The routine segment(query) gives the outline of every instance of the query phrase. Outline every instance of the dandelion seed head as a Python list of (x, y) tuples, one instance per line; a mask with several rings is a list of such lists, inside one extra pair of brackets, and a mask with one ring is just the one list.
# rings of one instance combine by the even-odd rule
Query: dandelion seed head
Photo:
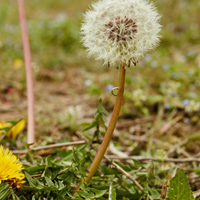
[(104, 64), (110, 63), (111, 65), (118, 66), (123, 63), (128, 66), (130, 62), (136, 62), (142, 57), (150, 50), (154, 49), (158, 45), (159, 41), (159, 34), (161, 27), (159, 23), (160, 16), (158, 14), (153, 5), (146, 0), (100, 0), (94, 3), (93, 3), (90, 10), (86, 12), (82, 26), (81, 30), (83, 43), (88, 50), (89, 55), (93, 55), (97, 59), (104, 60)]

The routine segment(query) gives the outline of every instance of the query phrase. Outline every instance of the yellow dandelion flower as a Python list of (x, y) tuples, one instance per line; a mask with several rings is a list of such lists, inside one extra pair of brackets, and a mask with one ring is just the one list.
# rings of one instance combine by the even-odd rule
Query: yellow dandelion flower
[[(24, 129), (25, 125), (25, 120), (21, 120), (9, 130), (6, 135), (9, 137), (11, 137), (15, 139), (20, 132)], [(8, 127), (8, 128), (12, 126), (12, 125), (13, 124), (9, 123), (3, 121), (1, 122), (0, 123), (0, 129), (2, 129)], [(0, 137), (2, 134), (3, 133), (0, 133)]]
[(14, 66), (16, 69), (22, 67), (23, 63), (22, 59), (18, 59), (20, 58), (14, 60)]
[(23, 168), (23, 165), (17, 161), (19, 161), (19, 160), (16, 156), (11, 153), (13, 152), (9, 152), (9, 150), (8, 149), (4, 150), (2, 145), (1, 147), (0, 145), (0, 184), (5, 181), (11, 184), (11, 186), (15, 186), (17, 188), (21, 188), (21, 186), (25, 181), (22, 180), (25, 178), (25, 175), (22, 173), (21, 172)]

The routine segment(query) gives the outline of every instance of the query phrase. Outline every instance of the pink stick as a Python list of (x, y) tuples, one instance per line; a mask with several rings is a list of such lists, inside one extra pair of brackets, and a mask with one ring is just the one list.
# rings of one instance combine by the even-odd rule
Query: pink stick
[(26, 70), (26, 78), (27, 88), (28, 106), (28, 129), (27, 140), (27, 144), (33, 144), (35, 141), (35, 126), (34, 107), (34, 98), (33, 83), (33, 79), (31, 61), (31, 54), (28, 36), (27, 27), (26, 21), (24, 4), (24, 0), (18, 0), (18, 3), (20, 20), (22, 35), (23, 45), (25, 62)]

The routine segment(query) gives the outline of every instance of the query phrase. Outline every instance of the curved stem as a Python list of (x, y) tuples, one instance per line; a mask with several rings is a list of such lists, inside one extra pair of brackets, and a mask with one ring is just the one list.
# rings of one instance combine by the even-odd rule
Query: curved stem
[(121, 64), (120, 71), (119, 84), (119, 88), (115, 104), (110, 122), (105, 135), (103, 139), (102, 143), (88, 171), (90, 171), (86, 174), (85, 181), (87, 183), (89, 183), (92, 177), (96, 171), (103, 157), (111, 139), (114, 131), (119, 114), (122, 102), (124, 92), (125, 78), (126, 68), (122, 65)]
[[(119, 87), (117, 96), (115, 104), (109, 125), (100, 147), (91, 165), (88, 170), (89, 172), (86, 174), (85, 181), (88, 184), (95, 173), (104, 155), (107, 148), (112, 137), (113, 133), (119, 114), (122, 102), (124, 92), (125, 78), (126, 70), (124, 65), (121, 65), (120, 70), (119, 83)], [(81, 181), (73, 193), (73, 195), (74, 197), (76, 193), (79, 189), (81, 185)]]
[(28, 101), (28, 129), (27, 140), (27, 144), (33, 144), (35, 141), (35, 127), (34, 108), (34, 98), (33, 83), (33, 79), (31, 61), (31, 54), (28, 36), (27, 26), (26, 21), (24, 4), (24, 0), (18, 0), (19, 13), (21, 26), (22, 36), (24, 53), (26, 72), (27, 93)]

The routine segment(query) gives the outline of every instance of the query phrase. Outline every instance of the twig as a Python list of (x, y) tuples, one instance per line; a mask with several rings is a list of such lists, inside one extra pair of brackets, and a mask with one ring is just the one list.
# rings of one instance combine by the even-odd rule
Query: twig
[[(184, 145), (187, 143), (188, 143), (188, 138), (187, 138), (185, 139), (181, 142), (175, 145), (171, 148), (170, 149), (167, 153), (168, 156), (172, 153), (177, 150), (177, 152), (180, 152), (181, 153), (188, 158), (191, 158), (191, 155), (180, 147)], [(194, 162), (192, 163), (194, 168), (197, 168), (196, 162)]]
[(188, 141), (187, 137), (186, 139), (179, 143), (175, 145), (171, 148), (170, 149), (167, 153), (167, 155), (169, 155), (175, 151), (175, 150), (180, 148), (181, 146), (185, 145)]
[(87, 142), (83, 141), (77, 141), (75, 142), (71, 142), (63, 143), (59, 143), (45, 146), (31, 147), (30, 145), (30, 149), (34, 151), (42, 150), (45, 149), (56, 148), (66, 146), (70, 146), (84, 144)]
[(111, 142), (109, 146), (109, 151), (113, 154), (120, 157), (124, 157), (125, 158), (129, 156), (127, 154), (120, 151), (116, 148), (112, 142)]
[(167, 132), (171, 127), (183, 118), (183, 115), (180, 115), (176, 117), (166, 124), (158, 131), (160, 133), (158, 134), (163, 134)]
[(182, 163), (196, 162), (200, 162), (200, 158), (185, 158), (181, 159), (171, 158), (164, 159), (154, 158), (150, 158), (139, 156), (130, 156), (126, 158), (117, 156), (109, 155), (107, 156), (112, 159), (123, 160), (132, 160), (134, 159), (140, 161), (150, 161), (163, 162), (167, 162)]
[[(71, 146), (75, 145), (86, 144), (86, 142), (82, 140), (83, 141), (70, 142), (64, 143), (60, 143), (49, 145), (44, 146), (32, 147), (30, 145), (30, 150), (35, 151), (37, 151), (45, 149), (57, 148), (67, 146)], [(13, 150), (12, 152), (15, 154), (24, 154), (28, 153), (28, 150)]]
[(124, 120), (120, 120), (118, 125), (116, 125), (117, 129), (123, 129), (124, 127), (128, 128), (126, 127), (134, 126), (136, 125), (145, 123), (150, 122), (155, 120), (155, 116), (148, 116), (150, 117), (145, 117), (140, 119), (140, 118), (133, 120), (126, 120), (128, 119)]
[(112, 165), (121, 172), (132, 181), (135, 183), (140, 190), (143, 190), (143, 187), (135, 180), (137, 179), (135, 179), (123, 169), (118, 165), (112, 161), (109, 157), (105, 155), (104, 157), (107, 161), (111, 162)]
[(159, 106), (158, 114), (157, 115), (153, 124), (151, 128), (145, 135), (145, 136), (149, 138), (149, 140), (147, 144), (147, 151), (148, 155), (151, 155), (151, 148), (153, 141), (154, 135), (155, 135), (159, 125), (159, 121), (160, 122), (162, 117), (164, 113), (164, 108)]
[(33, 82), (32, 67), (31, 54), (29, 42), (27, 27), (26, 21), (24, 4), (24, 0), (18, 0), (19, 13), (20, 19), (21, 28), (23, 44), (24, 53), (26, 72), (26, 79), (27, 87), (28, 105), (28, 127), (27, 140), (27, 144), (33, 144), (35, 141), (35, 122), (34, 103), (34, 99)]

